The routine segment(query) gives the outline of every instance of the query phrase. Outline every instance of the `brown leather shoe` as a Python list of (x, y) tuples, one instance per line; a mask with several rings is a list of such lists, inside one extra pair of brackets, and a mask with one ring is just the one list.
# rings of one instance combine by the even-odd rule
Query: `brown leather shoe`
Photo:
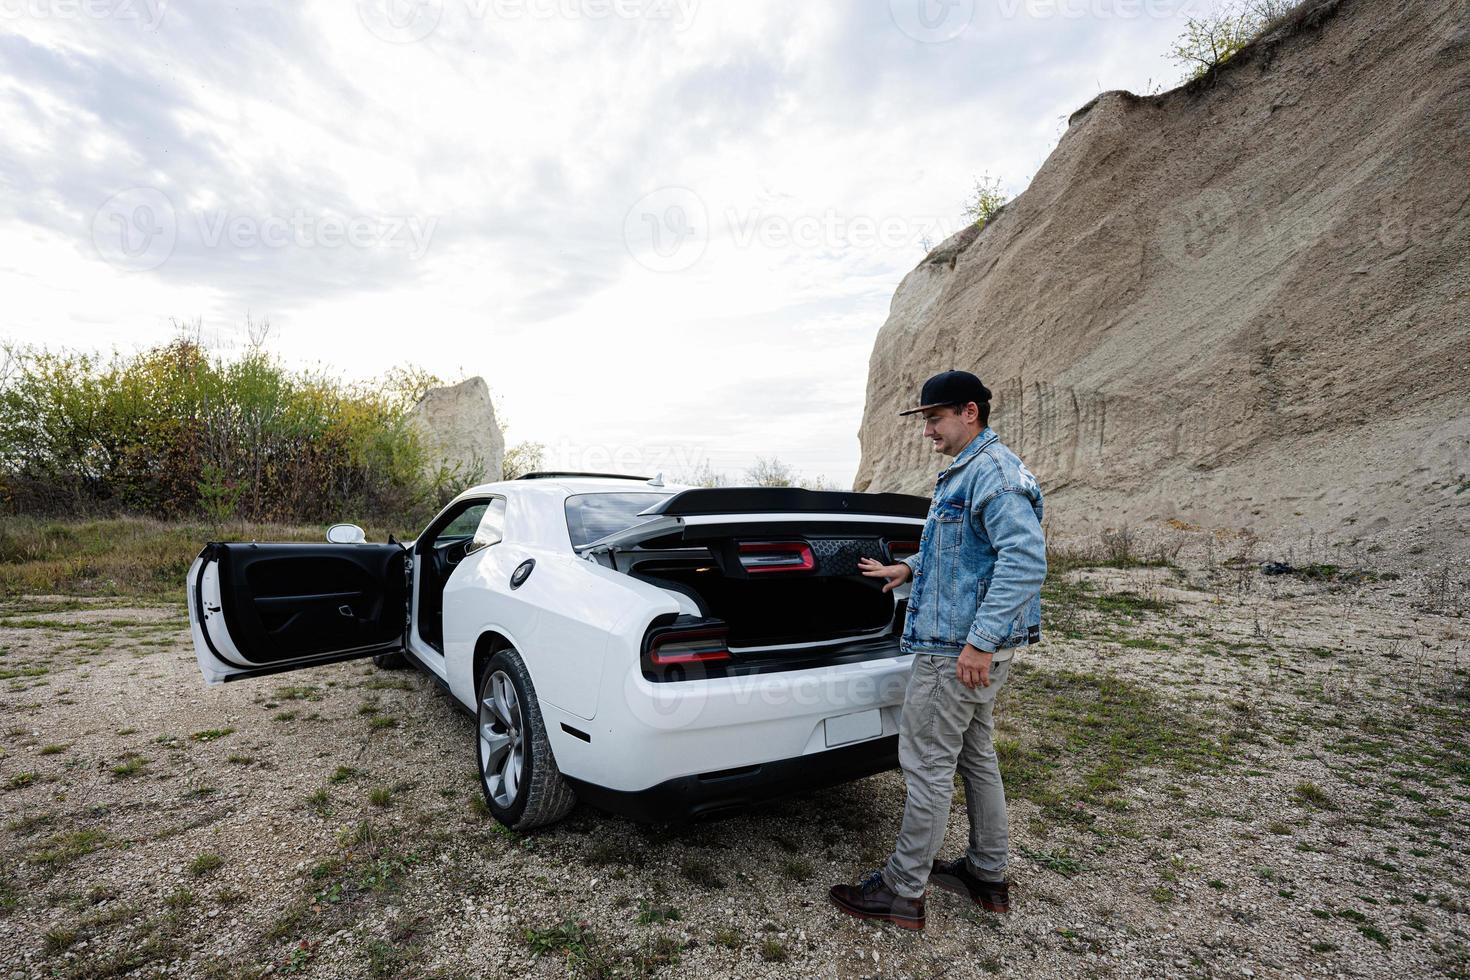
[(993, 882), (980, 879), (971, 871), (966, 857), (962, 856), (956, 860), (947, 862), (935, 860), (931, 870), (931, 880), (940, 887), (960, 895), (966, 895), (988, 911), (996, 913), (1009, 913), (1009, 883), (1005, 881)]
[(911, 899), (897, 895), (885, 884), (879, 871), (874, 871), (865, 877), (856, 885), (840, 884), (832, 886), (829, 892), (830, 899), (841, 910), (860, 919), (889, 921), (905, 929), (922, 930), (925, 924), (924, 898)]

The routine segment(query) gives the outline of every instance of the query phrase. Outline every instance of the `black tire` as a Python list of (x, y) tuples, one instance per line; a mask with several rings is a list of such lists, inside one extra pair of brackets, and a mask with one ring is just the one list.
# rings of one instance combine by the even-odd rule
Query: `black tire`
[(577, 797), (556, 766), (529, 674), (517, 652), (508, 648), (495, 653), (479, 680), (476, 703), (476, 756), (482, 790), (493, 818), (517, 832), (547, 825), (563, 819), (576, 806)]
[(374, 665), (380, 669), (391, 670), (407, 669), (413, 666), (402, 651), (376, 655), (372, 658)]

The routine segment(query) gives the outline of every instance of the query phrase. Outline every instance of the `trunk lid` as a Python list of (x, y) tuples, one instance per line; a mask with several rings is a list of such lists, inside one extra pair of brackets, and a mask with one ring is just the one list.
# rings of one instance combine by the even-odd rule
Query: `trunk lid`
[(609, 555), (646, 546), (665, 547), (702, 543), (721, 538), (736, 538), (756, 543), (763, 537), (819, 532), (829, 538), (877, 536), (895, 540), (916, 541), (928, 513), (928, 499), (908, 494), (814, 491), (801, 488), (741, 488), (695, 488), (672, 495), (638, 514), (640, 522), (577, 548), (583, 556)]

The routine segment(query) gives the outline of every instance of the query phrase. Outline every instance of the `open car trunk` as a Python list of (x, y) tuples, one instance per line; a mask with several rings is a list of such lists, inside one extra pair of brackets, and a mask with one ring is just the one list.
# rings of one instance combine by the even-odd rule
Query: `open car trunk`
[(687, 490), (642, 513), (638, 524), (585, 546), (583, 554), (672, 593), (682, 608), (676, 625), (686, 632), (703, 627), (719, 633), (733, 668), (825, 662), (859, 648), (895, 652), (906, 589), (885, 593), (882, 579), (862, 577), (857, 561), (865, 556), (888, 564), (915, 551), (929, 503), (925, 499), (906, 495), (819, 492), (788, 488)]
[[(728, 625), (728, 641), (733, 648), (827, 642), (888, 631), (894, 623), (895, 597), (882, 591), (882, 580), (861, 577), (856, 563), (859, 556), (888, 561), (889, 543), (879, 536), (830, 537), (773, 528), (763, 535), (758, 528), (714, 540), (681, 554), (677, 551), (622, 555), (627, 572), (643, 580), (680, 594), (693, 604), (699, 617), (721, 619)], [(793, 567), (751, 566), (750, 556), (788, 554)], [(811, 568), (804, 568), (806, 554), (811, 554)]]

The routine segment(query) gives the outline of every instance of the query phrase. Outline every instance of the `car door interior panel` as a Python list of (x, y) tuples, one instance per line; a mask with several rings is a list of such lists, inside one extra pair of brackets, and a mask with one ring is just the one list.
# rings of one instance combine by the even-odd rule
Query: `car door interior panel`
[(222, 544), (216, 546), (223, 609), (229, 633), (239, 650), (254, 663), (268, 663), (389, 643), (403, 635), (406, 615), (405, 550), (396, 544)]

